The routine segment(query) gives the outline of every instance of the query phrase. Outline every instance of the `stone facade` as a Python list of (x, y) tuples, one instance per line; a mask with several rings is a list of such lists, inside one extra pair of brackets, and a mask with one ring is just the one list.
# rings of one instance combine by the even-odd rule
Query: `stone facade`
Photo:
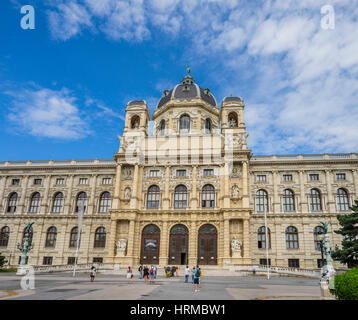
[[(329, 222), (329, 230), (333, 248), (342, 241), (333, 231), (339, 226), (335, 215), (348, 212), (345, 200), (349, 206), (358, 198), (358, 154), (270, 156), (254, 156), (247, 148), (247, 135), (244, 120), (244, 104), (241, 98), (226, 97), (219, 108), (209, 90), (199, 88), (189, 74), (172, 91), (165, 91), (153, 115), (153, 135), (148, 135), (150, 115), (145, 101), (132, 101), (127, 104), (125, 124), (118, 151), (111, 160), (0, 162), (0, 230), (2, 234), (0, 249), (13, 266), (18, 264), (20, 253), (16, 248), (17, 243), (21, 243), (25, 226), (29, 221), (33, 222), (33, 249), (28, 256), (31, 265), (72, 263), (76, 252), (74, 228), (78, 225), (78, 198), (84, 191), (86, 200), (79, 253), (79, 263), (98, 261), (134, 266), (140, 263), (164, 265), (173, 264), (207, 264), (223, 266), (229, 264), (257, 264), (266, 257), (266, 246), (262, 244), (265, 209), (271, 242), (269, 252), (272, 266), (298, 265), (302, 268), (316, 268), (321, 255), (314, 242), (314, 229), (323, 221)], [(288, 227), (298, 232), (294, 235), (285, 235)], [(288, 249), (286, 237), (292, 240)], [(51, 227), (57, 228), (54, 236)]]

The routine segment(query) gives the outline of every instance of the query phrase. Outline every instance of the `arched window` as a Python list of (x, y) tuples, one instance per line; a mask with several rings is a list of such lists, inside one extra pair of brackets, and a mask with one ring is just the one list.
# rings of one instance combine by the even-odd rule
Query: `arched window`
[(40, 204), (40, 193), (36, 192), (32, 195), (32, 196), (30, 200), (30, 204), (29, 211), (31, 213), (37, 213), (39, 212)]
[[(265, 227), (263, 226), (258, 229), (258, 248), (262, 249), (266, 248), (266, 238)], [(268, 248), (271, 248), (271, 237), (270, 230), (269, 227), (267, 230), (269, 242), (268, 240)]]
[(54, 227), (51, 227), (47, 230), (46, 239), (45, 247), (53, 247), (53, 249), (56, 245), (57, 231), (56, 227), (52, 226)]
[(63, 211), (64, 201), (64, 197), (62, 192), (59, 192), (55, 194), (53, 201), (52, 212), (55, 213), (61, 213)]
[(183, 115), (180, 117), (179, 124), (179, 132), (189, 132), (190, 130), (190, 117), (187, 115)]
[(310, 192), (310, 211), (322, 211), (321, 198), (321, 196), (319, 190), (315, 189), (311, 189)]
[(82, 210), (82, 205), (83, 207), (83, 212), (85, 212), (87, 207), (87, 194), (84, 192), (80, 192), (77, 197), (75, 211), (75, 213), (77, 213), (81, 210), (80, 209)]
[(164, 136), (165, 134), (165, 120), (162, 120), (160, 123), (159, 134), (160, 136)]
[(96, 229), (95, 234), (94, 244), (94, 248), (105, 248), (106, 240), (106, 230), (104, 227), (100, 227)]
[(291, 226), (286, 229), (286, 248), (289, 249), (298, 249), (299, 247), (298, 236), (298, 232), (296, 227)]
[(15, 213), (16, 211), (17, 206), (18, 202), (18, 196), (16, 192), (12, 193), (11, 193), (8, 199), (8, 203), (7, 212), (10, 213)]
[(263, 212), (266, 210), (267, 213), (268, 211), (268, 195), (266, 191), (262, 189), (256, 192), (256, 211), (259, 212)]
[(286, 212), (290, 212), (295, 211), (294, 198), (294, 194), (292, 190), (286, 189), (283, 193), (283, 211)]
[(341, 188), (337, 190), (337, 194), (336, 198), (337, 204), (337, 210), (340, 211), (348, 211), (349, 209), (349, 205), (348, 194), (346, 190), (342, 188)]
[[(28, 240), (29, 247), (32, 243), (33, 237), (33, 228), (32, 226), (29, 233), (30, 237), (29, 235), (29, 242)], [(22, 246), (24, 243), (26, 231), (26, 226), (23, 231), (22, 238)]]
[(205, 132), (206, 134), (210, 134), (212, 130), (212, 126), (211, 121), (210, 119), (206, 119), (205, 122)]
[(238, 126), (238, 118), (236, 113), (235, 112), (231, 112), (228, 116), (228, 122), (229, 128), (237, 128)]
[(147, 208), (150, 209), (155, 209), (159, 208), (160, 190), (159, 186), (153, 185), (148, 188), (147, 201)]
[[(77, 247), (78, 230), (78, 227), (73, 227), (75, 228), (72, 228), (70, 235), (70, 240), (69, 247), (72, 248)], [(79, 240), (79, 244), (80, 246), (81, 236), (80, 234)]]
[(139, 128), (140, 124), (140, 119), (138, 115), (136, 115), (132, 117), (131, 120), (131, 129), (135, 129)]
[(174, 208), (186, 208), (187, 204), (187, 189), (184, 185), (180, 185), (175, 188), (174, 197)]
[(109, 192), (103, 192), (100, 197), (99, 210), (100, 213), (106, 213), (110, 210), (111, 206), (111, 196)]
[(8, 245), (9, 238), (10, 232), (10, 228), (6, 226), (2, 228), (0, 232), (0, 247), (7, 247)]
[(208, 184), (209, 185), (205, 185), (202, 189), (202, 207), (205, 208), (214, 208), (215, 206), (215, 189), (212, 185)]
[(319, 234), (323, 234), (324, 232), (324, 230), (322, 226), (316, 226), (314, 229), (313, 234), (314, 232), (314, 246), (316, 250), (321, 250), (320, 246), (320, 242), (318, 241), (317, 237)]

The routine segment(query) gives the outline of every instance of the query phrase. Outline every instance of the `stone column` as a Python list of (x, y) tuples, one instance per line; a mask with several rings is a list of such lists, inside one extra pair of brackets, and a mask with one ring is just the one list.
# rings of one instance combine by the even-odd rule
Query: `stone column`
[(307, 198), (305, 197), (304, 184), (304, 178), (303, 174), (304, 172), (305, 171), (301, 170), (299, 172), (300, 191), (300, 195), (301, 211), (303, 213), (307, 213), (308, 211), (308, 207)]
[(224, 241), (223, 246), (224, 244), (223, 253), (223, 262), (226, 261), (230, 261), (230, 222), (228, 218), (226, 217), (225, 216), (224, 225), (224, 233), (223, 237)]
[(122, 164), (117, 164), (116, 172), (115, 185), (114, 194), (113, 196), (112, 209), (119, 209), (120, 203), (120, 198), (121, 180), (121, 174)]
[(243, 249), (244, 253), (243, 256), (244, 260), (243, 263), (246, 264), (251, 264), (250, 249), (250, 229), (249, 220), (248, 218), (243, 220)]
[(4, 192), (5, 190), (7, 177), (6, 176), (2, 176), (0, 179), (0, 214), (4, 212), (5, 212), (6, 206), (6, 199), (4, 199)]
[(129, 225), (129, 229), (127, 247), (127, 254), (128, 262), (131, 266), (133, 264), (134, 256), (134, 252), (135, 234), (135, 220), (134, 218), (130, 220)]
[(92, 182), (90, 198), (89, 197), (87, 213), (90, 215), (95, 214), (96, 209), (95, 202), (95, 192), (97, 180), (97, 174), (94, 174), (92, 177)]
[(248, 161), (243, 161), (242, 168), (242, 178), (243, 198), (242, 203), (244, 208), (248, 208), (250, 206), (249, 201), (249, 191), (248, 184), (249, 186), (248, 177)]
[(189, 238), (188, 251), (189, 249), (188, 258), (188, 264), (191, 266), (197, 265), (198, 247), (198, 236), (196, 222), (194, 217), (192, 216), (191, 218), (189, 234)]
[(227, 162), (225, 162), (224, 166), (222, 169), (222, 173), (224, 177), (224, 182), (223, 187), (222, 189), (224, 190), (223, 199), (223, 207), (226, 208), (230, 208), (230, 188), (229, 171), (229, 167)]
[(64, 214), (66, 215), (71, 213), (71, 209), (72, 191), (73, 185), (74, 175), (70, 175), (69, 177), (68, 186), (68, 193), (65, 199)]
[(117, 220), (111, 220), (111, 223), (109, 236), (108, 253), (108, 257), (105, 258), (107, 263), (114, 263), (116, 243), (117, 237), (116, 238), (117, 228)]
[(162, 227), (160, 238), (160, 245), (159, 264), (161, 266), (166, 266), (168, 263), (168, 258), (169, 254), (168, 249), (169, 239), (169, 235), (168, 224), (165, 218), (164, 217), (164, 221)]
[(331, 180), (331, 170), (325, 170), (326, 177), (327, 191), (328, 195), (327, 210), (329, 213), (333, 213), (336, 211), (335, 200), (333, 197), (332, 193)]
[(137, 194), (138, 181), (139, 173), (139, 165), (137, 164), (135, 164), (134, 172), (132, 189), (131, 194), (130, 207), (131, 209), (135, 209), (137, 206), (138, 199)]
[(162, 206), (164, 210), (167, 209), (169, 209), (170, 205), (169, 187), (170, 183), (170, 168), (171, 167), (167, 166), (165, 168), (165, 185), (164, 196), (162, 202), (163, 200), (163, 204)]
[(198, 202), (197, 185), (197, 166), (195, 165), (193, 166), (192, 181), (192, 196), (190, 200), (190, 209), (197, 209), (198, 207)]
[(278, 213), (282, 211), (280, 201), (278, 196), (277, 183), (277, 173), (276, 171), (272, 171), (273, 177), (273, 211), (274, 213)]
[(23, 179), (22, 187), (21, 196), (18, 207), (16, 211), (16, 213), (22, 214), (25, 213), (26, 207), (25, 203), (27, 187), (28, 185), (29, 176), (25, 176), (24, 181)]

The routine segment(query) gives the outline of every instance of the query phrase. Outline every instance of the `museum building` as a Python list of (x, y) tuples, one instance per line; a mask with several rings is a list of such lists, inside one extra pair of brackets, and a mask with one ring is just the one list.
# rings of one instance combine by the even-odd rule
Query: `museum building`
[[(358, 153), (336, 154), (256, 156), (247, 148), (247, 134), (244, 119), (244, 101), (238, 97), (225, 97), (219, 107), (210, 90), (199, 87), (189, 72), (172, 90), (165, 90), (151, 118), (146, 101), (130, 101), (126, 108), (125, 123), (118, 152), (109, 160), (0, 161), (0, 251), (13, 267), (19, 264), (20, 252), (16, 247), (24, 241), (24, 231), (27, 224), (33, 222), (30, 241), (33, 246), (28, 256), (28, 265), (65, 265), (74, 263), (78, 236), (78, 216), (83, 214), (77, 263), (119, 263), (126, 266), (142, 264), (169, 265), (249, 265), (266, 264), (266, 247), (268, 247), (271, 266), (277, 266), (316, 269), (322, 264), (321, 253), (317, 235), (323, 231), (321, 221), (327, 222), (332, 247), (340, 246), (341, 236), (334, 233), (339, 227), (336, 215), (350, 212), (349, 208), (358, 197)], [(153, 134), (149, 135), (150, 119), (153, 124)], [(265, 227), (265, 214), (267, 218), (267, 233)]]

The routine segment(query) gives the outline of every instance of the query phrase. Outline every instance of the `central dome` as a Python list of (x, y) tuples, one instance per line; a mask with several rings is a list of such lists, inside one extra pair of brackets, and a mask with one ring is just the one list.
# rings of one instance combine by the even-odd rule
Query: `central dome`
[(211, 93), (209, 89), (203, 89), (196, 84), (193, 77), (190, 76), (189, 71), (188, 74), (182, 79), (181, 84), (176, 85), (171, 91), (165, 90), (163, 96), (159, 101), (157, 105), (157, 109), (161, 107), (171, 100), (174, 99), (181, 99), (200, 98), (212, 106), (217, 107), (216, 99)]

